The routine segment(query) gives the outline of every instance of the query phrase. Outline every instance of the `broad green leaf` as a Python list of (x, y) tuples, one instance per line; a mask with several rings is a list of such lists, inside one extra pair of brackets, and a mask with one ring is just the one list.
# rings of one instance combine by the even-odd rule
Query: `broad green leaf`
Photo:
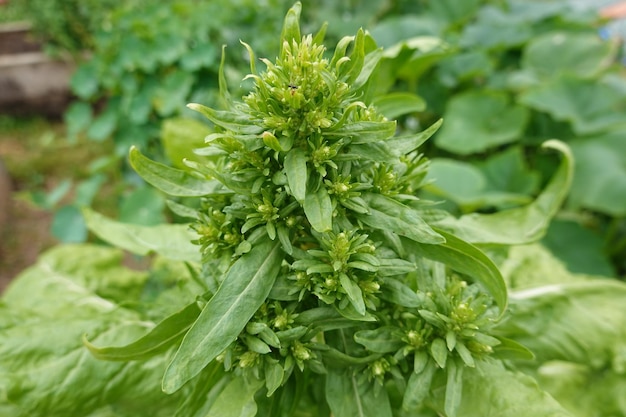
[(380, 96), (379, 96), (374, 99), (372, 104), (376, 107), (379, 112), (392, 121), (400, 116), (415, 112), (422, 112), (426, 107), (426, 103), (422, 98), (414, 94), (406, 92), (395, 92)]
[(258, 243), (232, 265), (224, 277), (218, 290), (207, 304), (194, 324), (185, 336), (181, 345), (165, 373), (163, 381), (163, 390), (168, 393), (174, 393), (199, 372), (234, 341), (250, 319), (268, 296), (279, 271), (283, 257), (279, 243), (267, 239)]
[(560, 31), (547, 33), (533, 39), (525, 46), (521, 62), (522, 68), (529, 69), (546, 78), (555, 78), (567, 74), (575, 75), (582, 78), (590, 78), (596, 76), (614, 62), (616, 50), (615, 45), (602, 39), (595, 33), (590, 32)]
[(65, 243), (80, 243), (85, 241), (87, 237), (87, 229), (82, 215), (80, 209), (72, 205), (67, 205), (56, 211), (52, 220), (51, 231), (54, 237)]
[(548, 285), (511, 292), (512, 316), (508, 324), (503, 327), (504, 334), (530, 349), (536, 356), (538, 361), (562, 360), (583, 364), (587, 364), (596, 369), (615, 367), (619, 362), (619, 358), (626, 346), (626, 311), (623, 306), (626, 295), (626, 284), (619, 281), (594, 279), (583, 281)]
[(72, 76), (70, 81), (70, 85), (74, 94), (84, 100), (88, 100), (92, 98), (98, 90), (99, 84), (99, 79), (97, 75), (97, 69), (95, 63), (91, 61), (87, 61), (78, 67), (78, 68)]
[[(457, 411), (456, 417), (482, 417), (494, 414), (494, 409), (499, 417), (517, 417), (522, 416), (545, 417), (574, 417), (546, 392), (542, 390), (532, 378), (526, 375), (506, 370), (500, 361), (478, 361), (475, 368), (463, 368), (462, 383), (463, 391), (460, 405)], [(443, 413), (445, 406), (444, 391), (433, 391), (434, 403), (436, 409)]]
[(155, 389), (167, 363), (167, 354), (143, 361), (126, 363), (99, 361), (81, 344), (81, 335), (89, 331), (97, 344), (127, 343), (145, 333), (147, 323), (138, 312), (130, 310), (128, 306), (137, 304), (148, 275), (144, 272), (132, 271), (122, 266), (123, 253), (119, 250), (92, 245), (60, 245), (44, 253), (34, 265), (22, 272), (2, 295), (0, 310), (0, 383), (4, 397), (0, 404), (0, 414), (14, 417), (43, 417), (94, 416), (106, 409), (116, 410), (115, 416), (123, 415), (144, 416), (147, 409), (155, 417), (172, 417), (181, 396), (167, 396)]
[(165, 198), (163, 194), (154, 188), (145, 185), (131, 191), (131, 192), (123, 196), (119, 204), (118, 220), (123, 223), (149, 226), (164, 223), (166, 220), (163, 213), (165, 208)]
[(483, 92), (468, 92), (454, 96), (448, 103), (443, 117), (445, 121), (435, 140), (435, 144), (441, 149), (461, 155), (466, 155), (486, 151), (497, 146), (520, 140), (529, 118), (529, 113), (527, 109), (519, 105), (510, 103), (507, 96), (503, 94)]
[(87, 130), (87, 135), (89, 139), (100, 142), (105, 140), (113, 134), (118, 124), (119, 115), (117, 106), (119, 105), (119, 101), (111, 100), (108, 104), (104, 111), (95, 118)]
[(570, 122), (575, 133), (582, 135), (601, 133), (613, 128), (623, 126), (625, 122), (623, 109), (626, 104), (626, 99), (623, 92), (625, 81), (620, 79), (620, 86), (613, 85), (612, 80), (607, 78), (590, 80), (584, 80), (568, 76), (563, 76), (529, 89), (521, 94), (518, 99), (519, 102), (535, 110), (548, 113), (557, 120)]
[(314, 193), (310, 192), (306, 194), (304, 201), (303, 208), (308, 221), (317, 232), (323, 233), (332, 229), (332, 222), (333, 212), (332, 203), (328, 192), (324, 186), (322, 186)]
[(462, 240), (456, 236), (440, 230), (436, 230), (445, 238), (445, 243), (435, 245), (425, 244), (414, 241), (405, 240), (405, 246), (410, 253), (415, 256), (422, 256), (446, 264), (451, 268), (471, 277), (481, 284), (492, 296), (500, 309), (501, 316), (507, 308), (507, 289), (503, 278), (500, 272), (493, 262), (479, 249), (467, 242)]
[(424, 243), (435, 244), (439, 244), (445, 241), (442, 237), (429, 226), (423, 219), (419, 212), (392, 199), (379, 194), (368, 193), (363, 195), (364, 200), (367, 202), (370, 209), (368, 214), (357, 214), (358, 219), (369, 226), (381, 230), (392, 231), (401, 236), (405, 236), (415, 241)]
[(345, 370), (339, 370), (330, 368), (326, 377), (326, 399), (334, 415), (338, 417), (391, 417), (392, 413), (386, 389), (380, 390), (377, 395), (373, 392), (376, 381), (368, 381), (365, 375), (356, 375), (352, 369)]
[(616, 276), (614, 268), (607, 256), (604, 242), (600, 233), (578, 222), (567, 220), (554, 219), (551, 223), (541, 243), (547, 247), (558, 259), (565, 263), (567, 269), (573, 273), (612, 277)]
[(285, 155), (284, 164), (284, 168), (288, 183), (292, 194), (299, 202), (304, 202), (306, 195), (306, 187), (308, 178), (307, 161), (306, 152), (299, 148), (293, 148)]
[(208, 195), (219, 192), (220, 184), (214, 180), (204, 179), (191, 175), (189, 172), (166, 166), (166, 165), (153, 161), (143, 155), (136, 147), (132, 147), (129, 154), (130, 162), (133, 167), (142, 178), (147, 182), (162, 191), (170, 195), (175, 196), (195, 197)]
[(561, 142), (554, 140), (544, 143), (543, 147), (558, 150), (562, 155), (562, 160), (556, 173), (543, 191), (531, 204), (517, 208), (503, 210), (493, 214), (479, 214), (475, 213), (462, 216), (456, 219), (448, 215), (432, 223), (435, 225), (453, 233), (458, 237), (466, 241), (477, 244), (500, 244), (513, 245), (533, 242), (541, 238), (544, 234), (550, 222), (559, 209), (566, 197), (571, 183), (573, 172), (573, 160), (569, 148)]
[(624, 128), (601, 135), (575, 140), (570, 143), (576, 163), (569, 202), (576, 208), (581, 207), (599, 211), (617, 217), (626, 217), (626, 140), (624, 140), (626, 133)]
[(120, 361), (141, 360), (151, 357), (163, 351), (168, 348), (185, 334), (197, 318), (201, 311), (196, 302), (195, 302), (166, 318), (149, 331), (150, 332), (128, 345), (116, 347), (98, 347), (89, 342), (85, 336), (82, 340), (86, 346), (96, 358), (106, 360)]
[(494, 155), (481, 163), (475, 165), (481, 170), (487, 181), (487, 189), (519, 194), (530, 194), (536, 192), (539, 186), (540, 180), (538, 173), (529, 169), (527, 165), (527, 159), (522, 148), (518, 146), (512, 146), (500, 153)]
[(169, 160), (176, 168), (185, 169), (186, 167), (182, 160), (188, 159), (200, 162), (206, 162), (206, 159), (194, 153), (193, 150), (205, 146), (204, 138), (212, 131), (206, 125), (194, 119), (193, 118), (171, 118), (164, 121), (161, 126), (161, 142), (164, 148), (165, 153)]
[(198, 237), (187, 225), (179, 224), (164, 224), (156, 226), (145, 226), (126, 224), (112, 220), (100, 214), (85, 208), (83, 214), (88, 228), (99, 237), (107, 242), (136, 254), (141, 255), (156, 253), (170, 259), (194, 262), (199, 261), (200, 255), (198, 247), (190, 242)]

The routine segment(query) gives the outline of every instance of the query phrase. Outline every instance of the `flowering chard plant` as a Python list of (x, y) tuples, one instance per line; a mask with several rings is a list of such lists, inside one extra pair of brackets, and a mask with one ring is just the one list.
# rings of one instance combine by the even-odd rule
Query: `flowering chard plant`
[[(171, 168), (145, 158), (137, 149), (131, 149), (131, 164), (150, 183), (173, 196), (198, 198), (194, 209), (172, 202), (171, 207), (177, 214), (191, 218), (191, 236), (202, 256), (187, 265), (198, 290), (195, 299), (155, 325), (149, 332), (125, 346), (104, 347), (97, 341), (83, 341), (96, 358), (130, 362), (160, 356), (166, 361), (161, 388), (167, 394), (182, 395), (176, 416), (448, 416), (501, 415), (565, 416), (569, 413), (525, 375), (517, 375), (512, 363), (528, 363), (534, 355), (515, 339), (529, 327), (510, 326), (509, 297), (504, 277), (486, 252), (501, 254), (507, 245), (537, 240), (564, 197), (572, 171), (567, 150), (557, 143), (550, 144), (566, 155), (553, 180), (531, 206), (493, 214), (455, 218), (432, 203), (417, 197), (428, 173), (428, 161), (420, 152), (420, 145), (436, 131), (440, 122), (420, 133), (404, 133), (378, 109), (373, 92), (377, 65), (385, 54), (364, 30), (339, 42), (333, 52), (323, 46), (324, 28), (314, 36), (300, 34), (298, 3), (286, 15), (280, 39), (280, 52), (275, 61), (262, 58), (263, 70), (256, 70), (257, 59), (247, 43), (253, 87), (241, 101), (230, 98), (222, 70), (220, 85), (224, 106), (221, 110), (190, 104), (216, 127), (197, 154), (206, 156), (206, 163), (187, 161), (189, 171)], [(158, 250), (191, 262), (179, 235), (171, 234)], [(116, 231), (93, 213), (85, 213), (92, 229), (105, 238)], [(155, 250), (146, 234), (132, 243)], [(532, 308), (518, 302), (518, 313), (531, 315)]]

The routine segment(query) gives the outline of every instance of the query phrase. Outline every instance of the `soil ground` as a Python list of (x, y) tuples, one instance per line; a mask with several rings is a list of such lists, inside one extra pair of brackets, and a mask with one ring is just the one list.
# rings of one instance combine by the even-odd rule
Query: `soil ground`
[(75, 179), (85, 175), (89, 162), (103, 152), (102, 146), (82, 141), (71, 143), (66, 140), (63, 125), (60, 121), (53, 121), (37, 118), (18, 119), (0, 114), (0, 292), (23, 270), (35, 262), (39, 254), (58, 242), (50, 232), (53, 212), (37, 206), (32, 197), (34, 192), (44, 193), (48, 192), (65, 179)]

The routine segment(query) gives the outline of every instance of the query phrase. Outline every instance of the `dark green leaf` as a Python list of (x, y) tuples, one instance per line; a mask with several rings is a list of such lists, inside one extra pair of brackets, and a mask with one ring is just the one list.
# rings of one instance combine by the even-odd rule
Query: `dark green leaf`
[(368, 214), (357, 214), (358, 219), (369, 226), (381, 230), (392, 231), (401, 236), (405, 236), (418, 242), (433, 244), (438, 244), (442, 243), (446, 240), (431, 228), (424, 220), (419, 212), (392, 199), (379, 194), (368, 193), (363, 195), (364, 200), (367, 202), (370, 209)]
[(52, 234), (61, 241), (67, 243), (77, 243), (84, 242), (87, 237), (87, 229), (82, 215), (80, 209), (72, 205), (68, 205), (61, 208), (56, 212), (52, 220), (51, 229)]
[(410, 376), (404, 393), (403, 404), (403, 409), (410, 411), (422, 408), (424, 404), (424, 401), (430, 392), (432, 380), (437, 368), (434, 362), (430, 359), (425, 365), (423, 369), (418, 372), (412, 372)]
[(358, 314), (365, 315), (366, 309), (364, 301), (362, 292), (360, 288), (357, 283), (352, 280), (344, 273), (340, 273), (339, 275), (342, 288), (344, 289), (347, 295), (350, 302)]
[(355, 333), (354, 340), (370, 351), (376, 353), (393, 353), (405, 345), (405, 343), (402, 339), (404, 335), (402, 331), (396, 327), (384, 326), (373, 330), (362, 330)]
[(280, 268), (283, 257), (279, 243), (267, 239), (256, 244), (250, 251), (237, 260), (227, 272), (219, 289), (207, 304), (194, 324), (184, 338), (181, 345), (165, 373), (163, 381), (163, 391), (170, 393), (175, 392), (196, 375), (219, 354), (231, 344), (245, 327), (248, 321), (266, 299), (269, 294)]
[(120, 361), (143, 360), (163, 351), (179, 340), (188, 330), (197, 318), (201, 311), (196, 302), (194, 302), (168, 317), (159, 323), (144, 336), (133, 342), (127, 345), (118, 347), (96, 347), (83, 336), (83, 342), (96, 358), (106, 360)]

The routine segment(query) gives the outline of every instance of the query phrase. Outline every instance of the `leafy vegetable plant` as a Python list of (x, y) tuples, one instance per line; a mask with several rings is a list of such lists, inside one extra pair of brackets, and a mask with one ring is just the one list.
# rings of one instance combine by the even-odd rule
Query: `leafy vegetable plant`
[[(426, 181), (429, 163), (419, 150), (440, 122), (419, 133), (397, 132), (397, 124), (381, 114), (371, 90), (383, 52), (364, 30), (340, 40), (332, 54), (323, 48), (324, 27), (314, 36), (300, 34), (298, 2), (285, 16), (277, 60), (260, 59), (266, 69), (259, 72), (253, 49), (243, 43), (250, 56), (252, 89), (241, 101), (231, 99), (222, 70), (218, 78), (225, 109), (190, 104), (216, 126), (197, 153), (211, 158), (185, 162), (191, 170), (172, 168), (143, 156), (137, 148), (130, 150), (130, 163), (147, 182), (175, 197), (200, 198), (198, 209), (171, 200), (170, 209), (191, 220), (191, 225), (134, 226), (117, 223), (87, 209), (84, 214), (90, 229), (105, 240), (137, 254), (159, 253), (162, 265), (150, 276), (122, 273), (106, 250), (100, 266), (118, 279), (106, 287), (90, 273), (50, 255), (9, 290), (5, 303), (33, 328), (41, 325), (37, 301), (45, 292), (42, 286), (28, 297), (29, 282), (47, 268), (49, 288), (72, 288), (59, 302), (61, 306), (82, 300), (86, 308), (106, 312), (117, 325), (106, 327), (107, 320), (76, 324), (87, 333), (82, 341), (97, 359), (85, 357), (79, 340), (65, 341), (63, 352), (80, 352), (78, 369), (61, 376), (66, 364), (47, 369), (61, 370), (58, 391), (42, 408), (29, 399), (51, 386), (35, 382), (36, 347), (8, 350), (0, 363), (0, 387), (13, 415), (67, 415), (72, 398), (81, 401), (81, 415), (272, 416), (524, 416), (572, 416), (532, 379), (539, 374), (532, 353), (518, 341), (532, 347), (542, 364), (554, 359), (574, 363), (595, 355), (589, 372), (606, 369), (623, 374), (622, 346), (606, 353), (598, 341), (609, 337), (610, 329), (597, 329), (597, 339), (568, 350), (568, 342), (583, 334), (597, 309), (590, 305), (591, 315), (568, 301), (581, 294), (626, 293), (622, 284), (553, 283), (553, 287), (529, 290), (514, 259), (507, 256), (507, 247), (539, 240), (564, 198), (573, 174), (570, 150), (556, 140), (545, 145), (562, 153), (562, 162), (546, 189), (529, 205), (492, 214), (455, 217), (418, 196)], [(127, 389), (133, 369), (140, 380), (133, 388), (150, 391), (154, 403), (134, 407)], [(103, 394), (92, 399), (69, 389), (77, 378), (103, 385)], [(553, 328), (532, 314), (559, 305)], [(18, 321), (4, 320), (2, 336), (23, 330)], [(507, 266), (506, 280), (488, 253)], [(111, 376), (106, 381), (84, 370), (92, 368)], [(612, 330), (626, 321), (622, 312), (609, 325)], [(582, 328), (565, 325), (574, 315), (583, 323)], [(385, 111), (403, 112), (385, 99)], [(52, 317), (73, 317), (58, 307)], [(28, 366), (23, 374), (19, 369), (17, 358)], [(506, 284), (521, 291), (509, 294)], [(94, 249), (80, 246), (80, 254)], [(552, 336), (565, 345), (550, 343)]]

